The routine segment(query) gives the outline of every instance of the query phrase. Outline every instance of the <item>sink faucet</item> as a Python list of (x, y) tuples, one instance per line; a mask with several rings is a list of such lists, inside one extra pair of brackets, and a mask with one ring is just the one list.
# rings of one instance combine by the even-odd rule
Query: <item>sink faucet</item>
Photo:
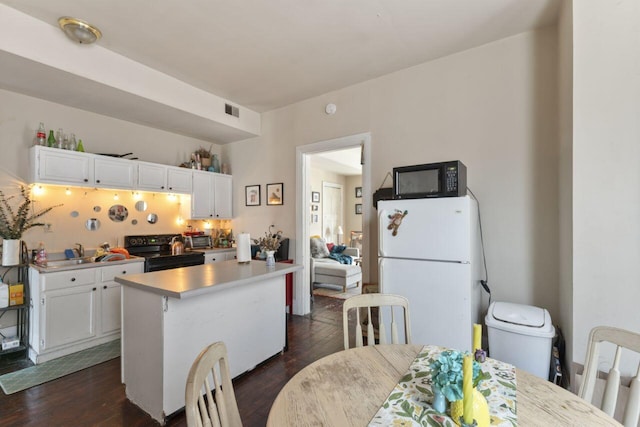
[(76, 247), (75, 249), (78, 254), (78, 255), (81, 259), (85, 255), (83, 245), (79, 243), (75, 243)]

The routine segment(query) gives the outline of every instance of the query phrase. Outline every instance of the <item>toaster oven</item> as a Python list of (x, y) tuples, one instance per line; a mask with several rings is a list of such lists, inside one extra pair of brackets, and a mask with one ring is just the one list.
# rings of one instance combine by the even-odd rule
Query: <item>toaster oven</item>
[(192, 246), (193, 249), (202, 248), (209, 248), (213, 246), (211, 236), (207, 235), (199, 235), (197, 236), (191, 236)]

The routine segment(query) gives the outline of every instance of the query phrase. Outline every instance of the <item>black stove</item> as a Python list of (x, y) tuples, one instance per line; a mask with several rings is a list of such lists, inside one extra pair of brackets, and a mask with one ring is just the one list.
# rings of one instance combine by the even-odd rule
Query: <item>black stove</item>
[(158, 235), (145, 235), (125, 236), (124, 241), (124, 246), (131, 255), (145, 257), (145, 272), (157, 271), (175, 268), (191, 266), (204, 264), (204, 253), (196, 251), (188, 251), (182, 254), (176, 255), (171, 255), (171, 243), (174, 238), (182, 239), (182, 235), (178, 234), (162, 234)]

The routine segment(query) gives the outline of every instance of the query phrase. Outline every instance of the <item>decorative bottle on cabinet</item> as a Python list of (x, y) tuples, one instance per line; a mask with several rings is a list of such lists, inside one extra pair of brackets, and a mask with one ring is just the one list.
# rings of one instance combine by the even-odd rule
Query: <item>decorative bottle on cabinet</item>
[(36, 139), (35, 137), (34, 145), (46, 145), (46, 133), (45, 128), (43, 122), (39, 122), (39, 127), (36, 133)]
[(50, 130), (48, 138), (46, 145), (49, 147), (55, 147), (56, 143), (56, 141), (53, 130)]

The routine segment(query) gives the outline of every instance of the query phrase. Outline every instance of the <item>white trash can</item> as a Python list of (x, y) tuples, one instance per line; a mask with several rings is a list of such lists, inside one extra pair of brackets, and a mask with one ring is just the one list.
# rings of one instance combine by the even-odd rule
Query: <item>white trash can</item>
[(545, 309), (533, 306), (502, 302), (492, 302), (485, 318), (488, 332), (489, 357), (506, 362), (546, 380), (549, 378), (550, 362), (552, 343), (555, 332), (549, 312)]

